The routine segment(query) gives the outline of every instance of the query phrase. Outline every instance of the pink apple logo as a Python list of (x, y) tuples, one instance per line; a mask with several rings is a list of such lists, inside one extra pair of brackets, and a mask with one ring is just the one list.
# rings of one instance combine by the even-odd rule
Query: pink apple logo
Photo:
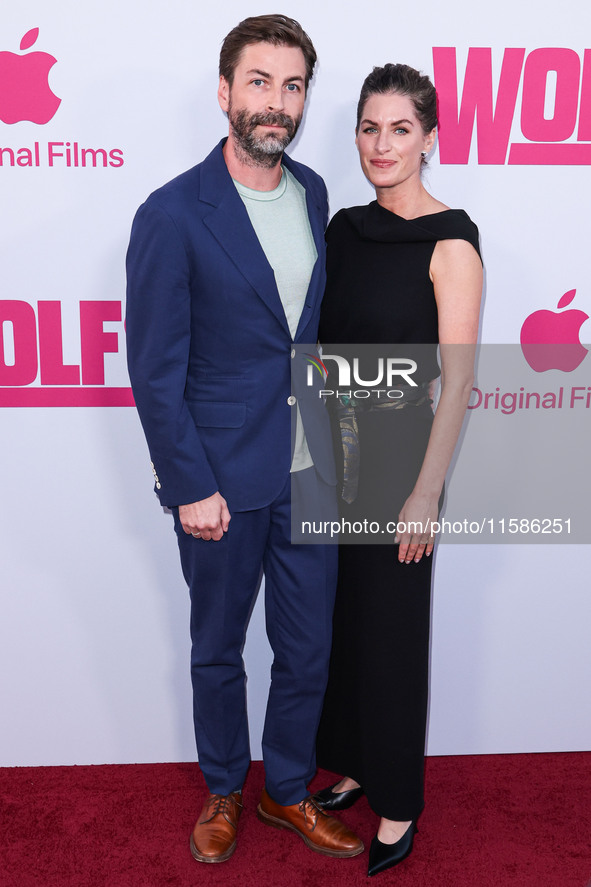
[[(578, 367), (588, 352), (579, 341), (579, 329), (589, 317), (582, 310), (572, 309), (561, 313), (544, 310), (538, 310), (527, 317), (522, 325), (520, 339), (524, 357), (532, 369), (537, 372), (543, 372), (552, 369), (557, 369), (566, 372), (571, 372)], [(575, 288), (565, 293), (558, 302), (557, 308), (561, 310), (571, 303), (576, 293)]]
[[(44, 52), (34, 52), (24, 55), (8, 52), (0, 52), (0, 118), (4, 123), (11, 124), (26, 120), (38, 124), (47, 124), (53, 117), (62, 101), (51, 91), (48, 82), (48, 73), (57, 60), (51, 55)], [(40, 29), (34, 28), (27, 32), (21, 40), (20, 47), (22, 51), (29, 49), (37, 39)]]

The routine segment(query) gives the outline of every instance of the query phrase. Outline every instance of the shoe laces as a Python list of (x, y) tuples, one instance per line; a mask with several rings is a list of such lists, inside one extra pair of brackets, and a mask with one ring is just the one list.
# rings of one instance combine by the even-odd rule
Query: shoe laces
[(242, 803), (233, 795), (212, 794), (209, 799), (210, 815), (206, 821), (209, 821), (219, 814), (223, 816), (229, 824), (233, 824), (228, 815), (231, 813), (232, 806), (235, 805), (242, 808)]
[(319, 807), (313, 797), (314, 796), (307, 796), (299, 803), (298, 807), (299, 811), (303, 814), (305, 823), (309, 825), (311, 832), (315, 829), (319, 816), (324, 816), (326, 815), (323, 810)]

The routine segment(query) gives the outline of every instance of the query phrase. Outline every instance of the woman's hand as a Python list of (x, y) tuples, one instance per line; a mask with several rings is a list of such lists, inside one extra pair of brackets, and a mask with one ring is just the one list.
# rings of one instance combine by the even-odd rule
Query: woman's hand
[(438, 500), (425, 497), (413, 491), (403, 505), (398, 518), (400, 529), (396, 534), (395, 541), (399, 543), (399, 551), (398, 558), (401, 563), (419, 562), (423, 555), (430, 556), (434, 546), (434, 537), (432, 531), (433, 524), (438, 518)]

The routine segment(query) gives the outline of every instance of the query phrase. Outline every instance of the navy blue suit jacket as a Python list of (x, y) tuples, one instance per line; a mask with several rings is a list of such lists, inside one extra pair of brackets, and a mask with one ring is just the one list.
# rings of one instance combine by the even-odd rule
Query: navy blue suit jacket
[[(290, 472), (293, 406), (290, 402), (290, 366), (295, 351), (274, 276), (224, 162), (222, 140), (204, 161), (154, 192), (136, 213), (128, 253), (127, 333), (128, 363), (133, 392), (152, 458), (157, 491), (162, 505), (173, 506), (201, 500), (220, 490), (231, 510), (249, 510), (266, 506), (280, 493)], [(284, 156), (283, 163), (305, 188), (309, 218), (318, 254), (294, 343), (315, 343), (325, 279), (325, 230), (328, 211), (326, 189), (322, 179), (310, 169)], [(324, 403), (317, 397), (298, 398), (311, 454), (319, 474), (329, 483), (335, 482)], [(304, 366), (301, 350), (294, 357)]]

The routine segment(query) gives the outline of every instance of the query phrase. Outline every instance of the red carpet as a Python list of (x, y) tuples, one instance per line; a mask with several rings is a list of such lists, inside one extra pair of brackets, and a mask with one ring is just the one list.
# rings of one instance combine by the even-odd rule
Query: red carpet
[[(367, 882), (367, 853), (353, 859), (333, 860), (312, 852), (294, 834), (269, 828), (257, 820), (255, 810), (263, 780), (262, 764), (253, 764), (244, 793), (245, 806), (235, 855), (222, 865), (203, 865), (190, 858), (188, 839), (206, 790), (197, 764), (0, 769), (0, 887), (184, 887), (190, 885), (223, 885), (227, 887), (347, 887), (353, 885), (416, 887), (588, 887), (591, 883), (591, 754), (516, 755), (428, 758), (426, 777), (427, 805), (412, 855), (398, 867)], [(342, 816), (360, 835), (368, 847), (377, 822), (364, 799)], [(312, 786), (325, 786), (331, 777), (321, 772)]]

